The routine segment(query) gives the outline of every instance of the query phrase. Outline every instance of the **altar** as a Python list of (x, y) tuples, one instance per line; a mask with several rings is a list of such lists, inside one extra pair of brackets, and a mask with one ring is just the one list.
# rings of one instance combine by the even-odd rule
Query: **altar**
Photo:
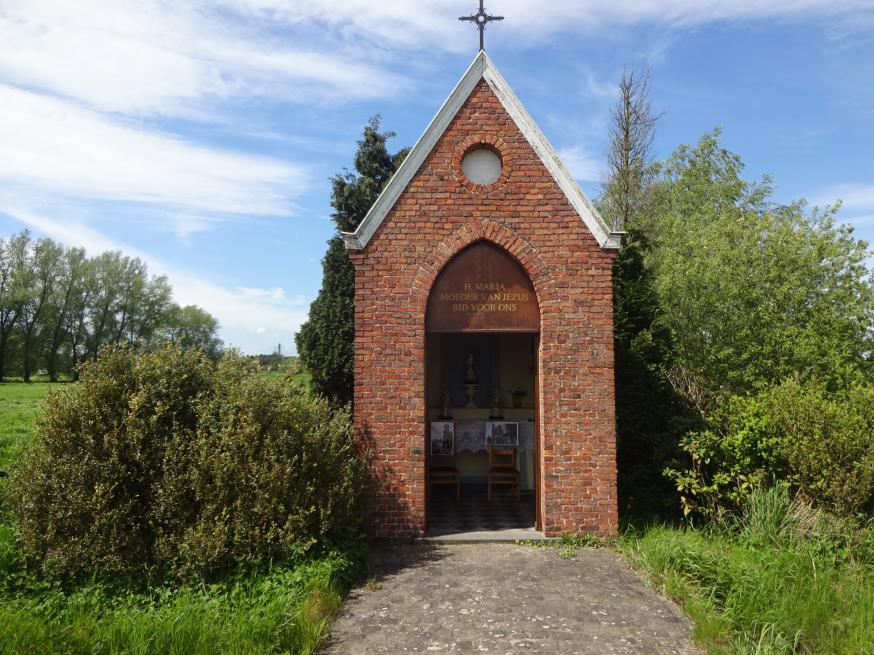
[[(521, 453), (535, 451), (535, 438), (534, 423), (531, 419), (520, 422), (468, 420), (450, 421), (431, 421), (431, 429), (432, 439), (432, 446), (435, 442), (435, 438), (440, 438), (441, 448), (436, 452), (432, 449), (432, 454), (459, 454), (465, 452), (474, 453), (487, 452), (487, 433), (490, 426), (514, 423), (518, 428), (518, 444), (503, 444), (513, 446)], [(453, 452), (446, 452), (442, 443), (443, 428), (451, 424), (454, 438)]]

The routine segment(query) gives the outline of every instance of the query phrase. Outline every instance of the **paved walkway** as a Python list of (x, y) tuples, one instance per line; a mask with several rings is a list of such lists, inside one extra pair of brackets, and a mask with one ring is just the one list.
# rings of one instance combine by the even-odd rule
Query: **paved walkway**
[(578, 549), (575, 558), (561, 559), (558, 549), (504, 544), (420, 544), (413, 546), (383, 546), (372, 567), (377, 582), (353, 591), (335, 625), (325, 653), (348, 655), (387, 653), (497, 653), (503, 655), (530, 653), (567, 654), (699, 655), (690, 642), (691, 626), (678, 607), (647, 589), (614, 553), (606, 550)]

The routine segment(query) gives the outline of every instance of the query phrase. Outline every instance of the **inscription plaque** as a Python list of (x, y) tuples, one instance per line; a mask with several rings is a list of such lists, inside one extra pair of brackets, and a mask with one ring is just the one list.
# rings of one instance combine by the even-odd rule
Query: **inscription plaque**
[(498, 247), (486, 242), (478, 242), (465, 249), (447, 264), (433, 285), (428, 302), (425, 328), (432, 332), (539, 332), (539, 309), (533, 286), (526, 273), (511, 256)]

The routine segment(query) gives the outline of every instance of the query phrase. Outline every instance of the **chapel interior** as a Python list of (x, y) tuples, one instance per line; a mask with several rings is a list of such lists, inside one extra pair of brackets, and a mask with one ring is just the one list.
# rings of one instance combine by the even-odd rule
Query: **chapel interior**
[[(428, 335), (426, 358), (428, 425), (426, 430), (429, 453), (429, 530), (431, 535), (515, 529), (533, 529), (535, 522), (535, 425), (537, 334), (516, 332), (512, 333), (433, 333)], [(497, 446), (502, 431), (507, 433), (511, 446)]]

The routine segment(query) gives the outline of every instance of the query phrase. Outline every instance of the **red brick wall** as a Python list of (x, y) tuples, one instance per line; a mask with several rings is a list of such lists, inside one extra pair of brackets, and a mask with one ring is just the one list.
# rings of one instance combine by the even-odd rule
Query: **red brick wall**
[[(615, 250), (602, 250), (487, 84), (481, 81), (366, 247), (349, 253), (356, 269), (355, 422), (360, 438), (371, 448), (378, 495), (374, 525), (378, 537), (422, 536), (425, 524), (425, 424), (424, 317), (429, 290), (441, 268), (460, 250), (478, 239), (487, 239), (510, 251), (531, 277), (541, 308), (539, 375), (541, 485), (539, 499), (544, 532), (549, 535), (581, 531), (611, 536), (617, 529), (611, 266)], [(462, 176), (459, 161), (469, 145), (486, 141), (501, 154), (504, 165), (503, 177), (488, 187), (473, 186)]]

